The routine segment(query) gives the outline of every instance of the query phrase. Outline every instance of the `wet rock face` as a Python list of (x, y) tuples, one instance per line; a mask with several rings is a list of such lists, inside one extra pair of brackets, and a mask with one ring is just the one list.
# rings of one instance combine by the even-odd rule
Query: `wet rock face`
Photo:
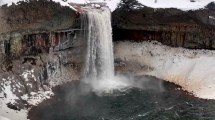
[[(128, 7), (124, 4), (122, 4), (114, 11), (112, 15), (113, 35), (114, 40), (133, 40), (138, 42), (143, 41), (152, 40), (156, 40), (170, 46), (179, 47), (191, 48), (202, 49), (215, 49), (215, 12), (214, 8), (215, 6), (213, 2), (206, 7), (208, 8), (200, 10), (192, 11), (183, 11), (176, 9), (171, 8), (169, 9), (154, 9), (146, 7)], [(137, 6), (141, 6), (136, 2), (130, 2), (130, 4), (134, 4)], [(128, 2), (131, 0), (123, 0)]]
[(82, 67), (84, 62), (84, 53), (83, 47), (84, 47), (82, 38), (77, 36), (80, 36), (80, 32), (76, 31), (56, 31), (58, 32), (40, 33), (35, 34), (35, 33), (24, 35), (17, 33), (6, 35), (0, 36), (5, 39), (0, 42), (0, 79), (0, 98), (5, 99), (8, 106), (14, 109), (21, 109), (35, 104), (50, 96), (52, 86), (60, 85), (69, 81), (75, 80), (79, 80), (81, 76)]
[(0, 99), (3, 99), (9, 108), (16, 110), (18, 110), (35, 105), (45, 99), (52, 95), (51, 88), (58, 85), (65, 83), (72, 80), (79, 80), (81, 74), (83, 63), (83, 51), (79, 37), (80, 32), (69, 30), (74, 24), (74, 21), (77, 16), (75, 12), (69, 8), (60, 6), (60, 4), (47, 0), (32, 0), (28, 2), (21, 2), (17, 5), (13, 5), (9, 7), (3, 5), (0, 9), (0, 69)]

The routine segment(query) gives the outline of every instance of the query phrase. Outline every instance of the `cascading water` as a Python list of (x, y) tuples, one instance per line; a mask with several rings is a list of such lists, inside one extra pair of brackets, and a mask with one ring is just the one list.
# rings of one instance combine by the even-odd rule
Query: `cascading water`
[(86, 64), (84, 73), (86, 77), (97, 81), (100, 80), (109, 79), (113, 79), (114, 75), (114, 71), (113, 54), (112, 35), (112, 32), (110, 16), (110, 10), (107, 8), (103, 8), (101, 9), (90, 9), (86, 12), (88, 24), (87, 26), (88, 30), (87, 39), (87, 47)]
[(85, 13), (81, 14), (82, 24), (81, 26), (83, 30), (84, 29), (81, 35), (84, 40), (87, 40), (86, 51), (87, 51), (84, 72), (84, 82), (91, 85), (93, 90), (100, 93), (101, 92), (110, 92), (114, 89), (119, 89), (123, 87), (128, 85), (123, 82), (122, 82), (114, 76), (114, 68), (113, 49), (112, 36), (111, 17), (111, 13), (109, 9), (105, 7), (103, 7), (99, 9), (94, 9), (88, 8)]

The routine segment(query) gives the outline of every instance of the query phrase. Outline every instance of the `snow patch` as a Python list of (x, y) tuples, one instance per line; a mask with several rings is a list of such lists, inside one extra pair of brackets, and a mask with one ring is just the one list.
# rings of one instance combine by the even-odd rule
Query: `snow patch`
[(203, 8), (207, 5), (212, 2), (215, 2), (215, 0), (195, 0), (195, 2), (191, 2), (191, 0), (138, 0), (140, 3), (149, 7), (156, 8), (177, 8), (183, 10), (195, 10)]
[[(177, 8), (183, 10), (194, 10), (203, 8), (208, 4), (211, 2), (215, 2), (215, 0), (196, 0), (195, 2), (191, 2), (190, 0), (157, 0), (137, 0), (137, 1), (146, 6), (154, 8)], [(107, 3), (107, 5), (113, 12), (117, 7), (121, 0), (93, 0), (96, 2), (103, 2)], [(65, 1), (61, 0), (54, 0), (52, 1), (58, 2), (63, 6), (67, 6), (75, 10), (69, 3), (73, 2), (74, 3), (78, 3), (82, 4), (86, 3), (86, 0), (69, 0)], [(19, 1), (23, 1), (21, 0), (1, 0), (0, 3), (0, 5), (6, 4), (11, 5), (13, 3), (17, 3)], [(137, 5), (136, 7), (138, 7)]]
[(2, 90), (0, 93), (0, 98), (3, 98), (6, 103), (11, 103), (11, 104), (15, 103), (15, 100), (19, 99), (14, 93), (13, 95), (14, 91), (14, 86), (12, 85), (11, 84), (14, 79), (14, 77), (8, 77), (7, 79), (3, 78), (1, 83), (0, 83)]
[(5, 100), (4, 99), (0, 99), (0, 120), (27, 120), (27, 110), (19, 110), (21, 111), (11, 110), (13, 109), (8, 108), (6, 104), (7, 104)]
[(146, 42), (138, 43), (124, 42), (120, 42), (115, 45), (115, 55), (116, 59), (120, 59), (129, 62), (133, 62), (138, 63), (142, 66), (148, 66), (155, 69), (148, 71), (139, 71), (136, 75), (151, 75), (164, 80), (175, 83), (183, 87), (184, 89), (198, 97), (206, 99), (215, 99), (215, 60), (215, 51), (203, 50), (190, 50), (182, 48), (174, 48), (163, 45), (157, 42)]
[[(9, 6), (13, 4), (15, 4), (20, 1), (24, 1), (22, 0), (0, 0), (0, 6), (6, 4)], [(52, 0), (54, 1), (61, 4), (63, 6), (67, 6), (74, 10), (76, 9), (74, 8), (70, 5), (69, 6), (68, 2), (64, 2), (63, 0)]]
[(15, 100), (19, 99), (18, 98), (14, 93), (13, 95), (12, 89), (10, 85), (6, 86), (4, 86), (4, 92), (6, 93), (6, 97), (5, 101), (8, 103), (15, 103)]
[(11, 120), (5, 117), (1, 116), (0, 116), (0, 120)]
[(33, 81), (36, 81), (36, 77), (34, 75), (34, 70), (27, 70), (23, 72), (21, 76), (24, 76), (22, 77), (26, 80), (24, 81), (29, 81), (29, 77), (31, 77), (35, 80)]
[[(14, 76), (10, 76), (6, 78), (2, 78), (1, 82), (0, 83), (1, 88), (0, 95), (0, 116), (3, 116), (12, 120), (26, 120), (27, 118), (27, 111), (29, 110), (23, 110), (19, 111), (13, 110), (7, 107), (8, 102), (9, 103), (12, 104), (16, 105), (14, 104), (20, 99), (16, 96), (16, 92), (24, 93), (18, 88), (24, 87)], [(41, 91), (35, 92), (31, 92), (30, 95), (24, 94), (26, 95), (21, 96), (22, 100), (26, 100), (27, 101), (29, 105), (36, 105), (43, 101), (43, 100), (48, 99), (53, 95), (53, 93), (50, 88), (47, 87), (46, 90), (48, 91), (43, 91), (41, 88)], [(26, 85), (31, 87), (32, 89), (34, 85), (32, 82), (38, 81), (37, 80), (35, 76), (35, 72), (32, 68), (32, 70), (27, 70), (23, 72), (20, 76), (22, 76), (26, 82)]]
[(213, 16), (209, 16), (209, 18), (215, 20), (215, 17)]
[(28, 101), (29, 104), (32, 105), (36, 106), (38, 104), (47, 99), (50, 99), (50, 96), (53, 96), (55, 94), (51, 91), (47, 91), (43, 92), (44, 91), (38, 91), (40, 92), (35, 93), (37, 92), (33, 92), (29, 93), (32, 94), (30, 96), (26, 94), (21, 97), (22, 99)]

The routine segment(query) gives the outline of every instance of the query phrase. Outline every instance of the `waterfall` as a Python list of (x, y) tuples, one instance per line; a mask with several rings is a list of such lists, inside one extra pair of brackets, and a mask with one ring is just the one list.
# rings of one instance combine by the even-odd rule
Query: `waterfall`
[(84, 70), (84, 77), (82, 81), (87, 84), (91, 86), (92, 90), (98, 94), (98, 95), (102, 95), (102, 93), (108, 93), (108, 94), (115, 90), (119, 90), (123, 89), (128, 86), (128, 84), (125, 79), (114, 75), (114, 69), (113, 48), (112, 36), (111, 17), (111, 13), (109, 9), (104, 7), (103, 7), (99, 9), (87, 9), (86, 12), (81, 15), (81, 24), (82, 22), (81, 28), (84, 29), (81, 34), (81, 35), (83, 39), (86, 44), (85, 50), (86, 49), (85, 63)]
[(90, 9), (83, 15), (82, 15), (84, 19), (85, 20), (81, 21), (85, 23), (81, 26), (83, 27), (86, 26), (87, 28), (87, 32), (82, 32), (84, 33), (82, 35), (86, 38), (87, 42), (87, 50), (85, 67), (84, 74), (86, 78), (96, 81), (102, 80), (113, 79), (114, 75), (114, 71), (113, 52), (112, 36), (111, 17), (111, 13), (109, 9), (107, 8), (102, 8), (100, 9)]

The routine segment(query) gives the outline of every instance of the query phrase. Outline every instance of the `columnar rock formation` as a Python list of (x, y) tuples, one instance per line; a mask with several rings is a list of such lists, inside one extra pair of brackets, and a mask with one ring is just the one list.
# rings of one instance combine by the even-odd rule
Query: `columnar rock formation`
[[(142, 6), (137, 2), (129, 0), (123, 0), (126, 4), (121, 3), (119, 7), (113, 12), (113, 16), (112, 20), (114, 33), (114, 40), (124, 40), (126, 39), (138, 41), (152, 40), (156, 40), (164, 44), (176, 47), (194, 48), (201, 49), (215, 49), (215, 12), (214, 8), (215, 4), (213, 3), (209, 4), (206, 8), (194, 11), (184, 11), (177, 9), (173, 8), (167, 9), (155, 9), (144, 6)], [(127, 6), (128, 3), (131, 6)]]

